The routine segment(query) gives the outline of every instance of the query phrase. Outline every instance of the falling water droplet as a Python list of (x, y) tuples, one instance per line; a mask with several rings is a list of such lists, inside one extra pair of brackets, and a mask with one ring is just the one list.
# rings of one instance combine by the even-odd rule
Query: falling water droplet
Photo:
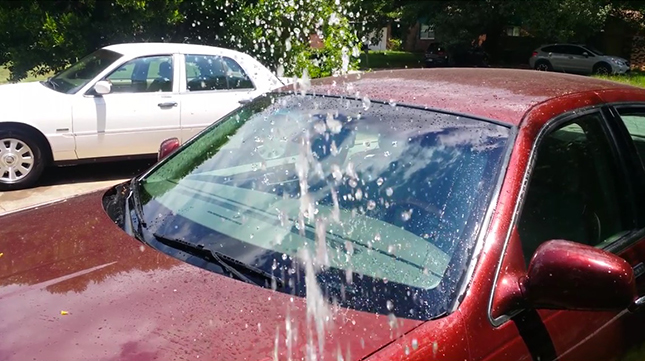
[(376, 202), (372, 200), (369, 200), (367, 203), (367, 209), (370, 210), (374, 210), (376, 206)]
[(368, 110), (370, 108), (371, 104), (371, 100), (366, 96), (362, 99), (363, 108), (364, 110)]

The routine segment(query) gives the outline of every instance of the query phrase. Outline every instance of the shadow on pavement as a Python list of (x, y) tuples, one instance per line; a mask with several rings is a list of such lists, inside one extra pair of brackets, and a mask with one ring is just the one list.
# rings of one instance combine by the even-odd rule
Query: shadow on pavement
[(138, 160), (103, 163), (94, 163), (61, 167), (55, 167), (46, 169), (37, 187), (65, 184), (93, 182), (126, 179), (131, 178), (144, 172), (154, 164), (156, 160)]

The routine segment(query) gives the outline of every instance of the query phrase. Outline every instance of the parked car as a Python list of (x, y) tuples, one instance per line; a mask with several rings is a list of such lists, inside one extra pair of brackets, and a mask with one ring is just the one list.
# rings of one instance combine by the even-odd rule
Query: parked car
[(529, 63), (532, 68), (542, 71), (557, 71), (581, 74), (623, 74), (630, 71), (629, 61), (625, 59), (618, 57), (606, 55), (593, 47), (588, 45), (570, 44), (549, 44), (536, 49), (529, 60)]
[(454, 67), (487, 67), (490, 65), (489, 56), (481, 46), (469, 44), (456, 44), (450, 49), (443, 44), (438, 42), (433, 42), (428, 47), (425, 54), (425, 67), (443, 67), (447, 66)]
[(642, 309), (645, 290), (645, 171), (644, 166), (645, 90), (598, 79), (506, 69), (409, 69), (318, 80), (263, 95), (228, 115), (180, 146), (178, 139), (167, 139), (160, 148), (158, 163), (142, 175), (112, 188), (0, 217), (0, 327), (2, 360), (232, 360), (617, 360), (631, 352), (631, 359), (642, 359), (645, 319)]
[(428, 47), (425, 53), (425, 67), (445, 66), (449, 65), (449, 55), (447, 49), (441, 43), (433, 42)]
[(0, 124), (0, 191), (28, 187), (36, 182), (46, 166), (93, 161), (113, 160), (124, 157), (156, 155), (159, 142), (169, 137), (177, 137), (183, 142), (219, 118), (239, 107), (239, 103), (284, 85), (277, 77), (251, 56), (232, 50), (215, 47), (185, 44), (159, 43), (133, 43), (113, 45), (100, 49), (45, 81), (0, 86), (3, 114)]

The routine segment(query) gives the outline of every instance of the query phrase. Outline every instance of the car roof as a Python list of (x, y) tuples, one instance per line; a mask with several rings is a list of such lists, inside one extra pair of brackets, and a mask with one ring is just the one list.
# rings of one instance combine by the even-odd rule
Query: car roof
[(514, 125), (519, 125), (526, 112), (536, 105), (565, 95), (588, 92), (591, 97), (596, 91), (630, 89), (645, 94), (645, 90), (615, 82), (577, 75), (517, 69), (471, 68), (434, 68), (432, 69), (413, 69), (387, 70), (316, 79), (311, 82), (311, 91), (315, 93), (342, 96), (357, 96), (361, 98), (366, 96), (370, 99), (435, 109), (505, 122)]
[(149, 54), (153, 54), (192, 53), (201, 54), (236, 55), (242, 54), (243, 53), (230, 49), (204, 45), (180, 43), (168, 43), (146, 42), (144, 43), (127, 43), (115, 44), (104, 47), (104, 49), (110, 50), (131, 57), (139, 56)]

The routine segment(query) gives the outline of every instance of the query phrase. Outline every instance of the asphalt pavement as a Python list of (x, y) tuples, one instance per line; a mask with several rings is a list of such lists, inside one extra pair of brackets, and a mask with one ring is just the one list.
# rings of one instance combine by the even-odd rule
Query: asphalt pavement
[(133, 161), (106, 163), (102, 164), (98, 163), (47, 169), (38, 185), (30, 189), (5, 192), (0, 192), (0, 216), (23, 208), (55, 201), (60, 199), (101, 189), (106, 189), (111, 186), (127, 180), (147, 170), (155, 161)]

